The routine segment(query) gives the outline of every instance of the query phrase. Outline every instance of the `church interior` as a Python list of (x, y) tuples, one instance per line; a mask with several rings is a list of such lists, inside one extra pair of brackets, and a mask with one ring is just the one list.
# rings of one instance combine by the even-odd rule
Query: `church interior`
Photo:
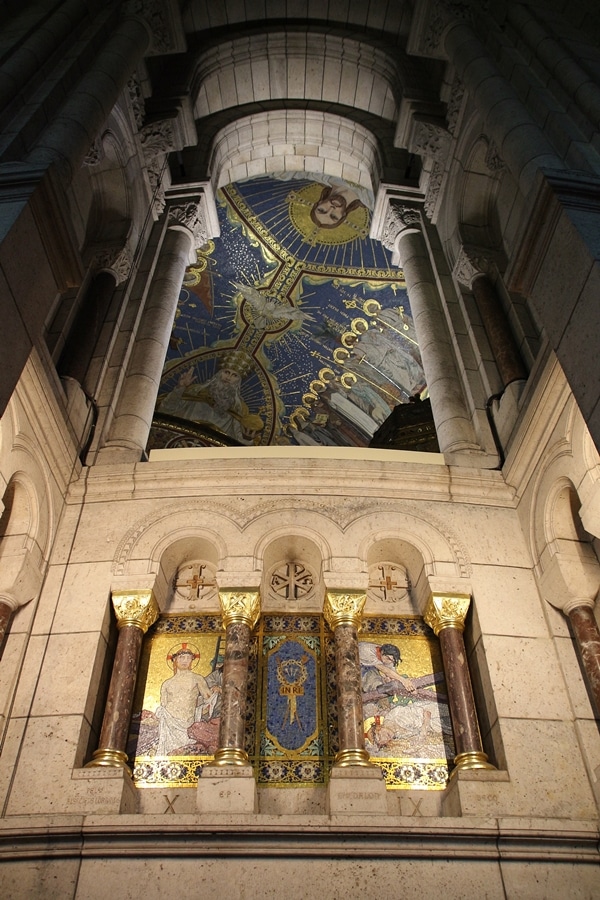
[(194, 896), (341, 900), (374, 891), (382, 898), (594, 898), (600, 894), (600, 343), (600, 12), (593, 0), (105, 0), (0, 0), (0, 874), (5, 898), (163, 898), (175, 890)]

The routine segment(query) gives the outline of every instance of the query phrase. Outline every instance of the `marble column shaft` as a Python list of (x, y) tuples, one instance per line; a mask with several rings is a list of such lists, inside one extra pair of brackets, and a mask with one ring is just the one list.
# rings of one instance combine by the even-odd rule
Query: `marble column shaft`
[(193, 242), (192, 233), (183, 230), (169, 228), (165, 236), (129, 363), (127, 374), (120, 396), (108, 444), (134, 449), (141, 454), (145, 449), (150, 429), (161, 376), (180, 291)]
[(462, 632), (454, 627), (445, 627), (439, 633), (440, 646), (448, 692), (448, 699), (457, 756), (467, 753), (482, 753), (483, 749), (479, 729), (465, 645)]
[(527, 378), (527, 373), (499, 297), (491, 280), (487, 274), (483, 273), (474, 278), (471, 289), (477, 305), (504, 387), (516, 380)]
[(219, 732), (219, 750), (238, 750), (244, 752), (245, 722), (245, 713), (247, 693), (250, 639), (251, 629), (249, 625), (239, 622), (233, 622), (226, 627), (226, 648), (223, 669), (221, 718)]
[(108, 272), (100, 272), (93, 277), (83, 298), (58, 365), (59, 375), (73, 378), (82, 386), (106, 317), (116, 286), (115, 276)]
[(127, 17), (122, 20), (112, 32), (108, 40), (100, 50), (79, 82), (70, 93), (61, 107), (53, 116), (50, 124), (40, 137), (28, 158), (28, 162), (37, 165), (49, 165), (57, 162), (64, 183), (69, 184), (118, 99), (150, 44), (150, 32), (143, 20), (133, 17)]
[(139, 662), (144, 634), (142, 629), (132, 624), (126, 624), (120, 629), (102, 727), (99, 740), (99, 748), (125, 754), (130, 723)]
[(2, 648), (6, 632), (14, 611), (14, 608), (6, 602), (0, 601), (0, 649)]
[(365, 751), (364, 719), (362, 701), (362, 687), (360, 661), (359, 657), (357, 627), (351, 624), (346, 623), (336, 626), (334, 633), (336, 661), (338, 728), (340, 752), (351, 750)]
[(431, 405), (441, 452), (448, 452), (479, 449), (467, 411), (448, 330), (426, 244), (422, 234), (414, 229), (407, 229), (400, 232), (398, 250), (406, 282), (408, 295), (431, 401)]
[(587, 605), (582, 605), (569, 610), (568, 614), (585, 673), (587, 685), (593, 700), (595, 714), (600, 717), (600, 630), (596, 621), (593, 608)]

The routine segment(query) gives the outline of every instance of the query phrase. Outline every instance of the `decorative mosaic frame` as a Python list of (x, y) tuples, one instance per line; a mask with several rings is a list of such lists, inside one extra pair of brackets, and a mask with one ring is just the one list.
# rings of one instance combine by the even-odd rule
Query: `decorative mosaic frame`
[[(260, 728), (257, 734), (256, 748), (258, 784), (271, 787), (305, 787), (325, 784), (329, 772), (325, 710), (324, 619), (318, 615), (266, 615), (261, 622), (258, 639), (259, 655), (259, 680)], [(306, 724), (310, 732), (303, 729)]]
[[(161, 653), (153, 653), (153, 649), (165, 643), (164, 639), (167, 635), (192, 644), (203, 637), (214, 636), (215, 640), (221, 637), (221, 647), (224, 647), (225, 632), (219, 615), (194, 615), (186, 614), (161, 617), (149, 631), (144, 643), (139, 671), (138, 686), (135, 697), (129, 743), (129, 761), (133, 774), (133, 782), (138, 788), (168, 787), (175, 788), (196, 787), (203, 768), (213, 759), (213, 753), (160, 756), (136, 752), (136, 729), (139, 725), (142, 713), (148, 706), (148, 685), (152, 680), (153, 669), (155, 684), (157, 667), (165, 664)], [(256, 639), (252, 639), (250, 650), (248, 696), (246, 710), (245, 747), (250, 756), (254, 750), (254, 738), (256, 731), (256, 691), (257, 669)]]

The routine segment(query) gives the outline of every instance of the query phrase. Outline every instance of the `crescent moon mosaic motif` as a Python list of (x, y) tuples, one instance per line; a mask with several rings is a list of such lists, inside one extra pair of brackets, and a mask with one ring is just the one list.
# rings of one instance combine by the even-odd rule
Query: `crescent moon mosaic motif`
[(210, 444), (367, 446), (371, 437), (395, 406), (417, 395), (425, 399), (427, 390), (403, 275), (381, 243), (368, 239), (373, 197), (365, 189), (334, 179), (287, 172), (279, 177), (263, 177), (225, 186), (217, 194), (221, 236), (198, 250), (196, 263), (186, 270), (161, 381), (149, 449)]

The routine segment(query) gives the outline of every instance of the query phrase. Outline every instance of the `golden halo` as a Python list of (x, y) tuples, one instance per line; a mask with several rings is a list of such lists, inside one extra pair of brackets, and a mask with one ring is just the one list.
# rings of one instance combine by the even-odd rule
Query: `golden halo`
[(309, 244), (313, 246), (318, 243), (324, 245), (339, 245), (367, 237), (369, 222), (369, 212), (366, 207), (360, 206), (349, 213), (345, 221), (334, 228), (322, 228), (312, 221), (310, 214), (312, 208), (320, 199), (323, 189), (323, 184), (312, 183), (292, 192), (287, 197), (290, 219), (293, 225)]
[(168, 652), (166, 658), (168, 666), (174, 671), (174, 668), (172, 660), (173, 656), (183, 649), (188, 650), (194, 655), (194, 661), (192, 664), (191, 669), (195, 671), (200, 663), (200, 650), (196, 645), (188, 642), (181, 642), (174, 645)]

